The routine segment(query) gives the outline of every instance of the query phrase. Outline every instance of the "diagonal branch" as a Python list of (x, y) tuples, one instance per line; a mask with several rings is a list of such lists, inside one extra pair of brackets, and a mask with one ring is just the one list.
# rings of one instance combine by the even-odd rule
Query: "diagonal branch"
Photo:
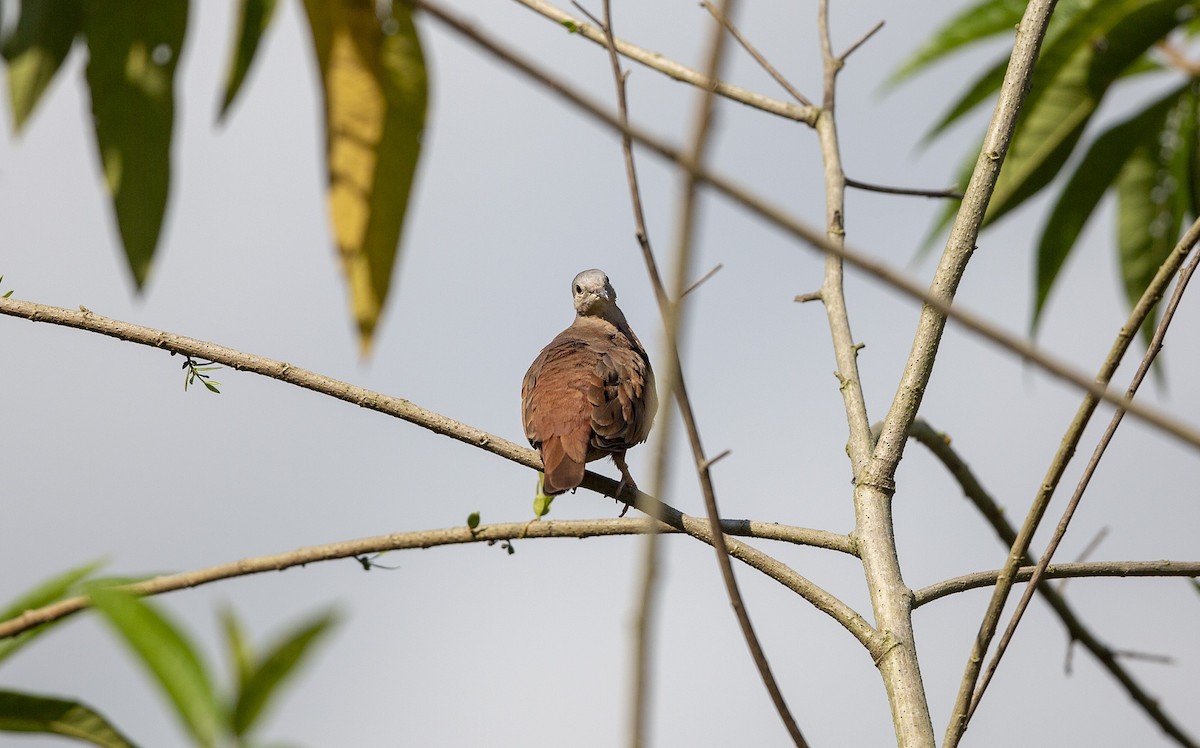
[[(818, 112), (812, 107), (777, 100), (722, 81), (714, 81), (711, 77), (659, 55), (616, 38), (616, 48), (621, 55), (664, 74), (673, 79), (707, 90), (712, 90), (719, 95), (766, 112), (812, 125)], [(601, 29), (589, 25), (542, 0), (516, 0), (522, 5), (602, 46), (608, 46), (604, 33)]]
[[(990, 662), (976, 690), (967, 716), (968, 720), (977, 707), (1036, 589), (1043, 572), (1057, 550), (1090, 482), (1092, 477), (1123, 418), (1125, 411), (1118, 409), (1113, 415), (1105, 432), (1097, 444), (1070, 500), (1017, 606)], [(1188, 284), (1200, 261), (1200, 253), (1197, 253), (1180, 274), (1171, 298), (1157, 326), (1156, 330), (1140, 365), (1127, 389), (1127, 396), (1132, 400), (1161, 349), (1164, 338)]]
[(698, 180), (765, 221), (822, 253), (831, 253), (906, 296), (922, 302), (931, 312), (956, 321), (965, 328), (1041, 369), (1046, 373), (1102, 400), (1126, 409), (1129, 414), (1194, 447), (1200, 448), (1200, 430), (1156, 408), (1128, 400), (1064, 361), (1028, 343), (1024, 337), (1011, 333), (973, 313), (951, 304), (935, 285), (932, 290), (858, 249), (829, 242), (821, 233), (768, 200), (755, 194), (726, 177), (696, 165), (687, 165), (678, 148), (637, 126), (624, 127), (615, 115), (568, 84), (431, 0), (409, 0), (431, 18), (473, 42), (483, 50), (544, 86), (617, 133), (628, 133), (635, 142), (692, 173)]
[[(662, 281), (646, 227), (631, 139), (628, 134), (629, 120), (624, 74), (621, 69), (612, 23), (611, 2), (604, 0), (605, 20), (601, 25), (609, 53), (623, 133), (622, 146), (635, 223), (635, 232), (664, 322), (668, 363), (664, 386), (665, 399), (676, 398), (695, 461), (712, 533), (713, 545), (730, 602), (760, 676), (787, 731), (798, 748), (806, 748), (807, 744), (783, 697), (752, 625), (733, 572), (728, 550), (719, 526), (719, 512), (709, 469), (714, 461), (706, 458), (683, 374), (678, 345), (682, 309), (680, 304), (672, 303)], [(631, 744), (635, 746), (644, 744), (648, 721), (648, 681), (650, 625), (656, 597), (658, 537), (652, 533), (647, 538), (643, 567), (644, 574), (637, 630), (637, 650)], [(691, 238), (698, 184), (689, 172), (681, 212), (676, 274), (676, 298), (681, 299), (687, 292), (685, 285), (693, 249)], [(699, 106), (690, 163), (699, 164), (708, 148), (708, 136), (714, 103), (713, 91), (707, 88)], [(671, 420), (664, 419), (660, 428), (656, 461), (654, 493), (659, 496), (665, 493)], [(706, 75), (706, 80), (716, 80), (723, 52), (723, 35), (718, 27), (711, 40)]]
[(730, 34), (745, 50), (786, 92), (803, 105), (812, 107), (811, 102), (801, 93), (749, 42), (720, 10), (708, 0), (703, 0), (701, 4)]
[[(1059, 617), (1072, 640), (1080, 642), (1129, 694), (1131, 699), (1165, 732), (1175, 738), (1181, 745), (1192, 746), (1196, 744), (1172, 718), (1163, 711), (1157, 699), (1147, 692), (1118, 660), (1117, 652), (1099, 640), (1075, 613), (1059, 590), (1043, 585), (1039, 590), (1043, 598)], [(945, 435), (932, 428), (923, 419), (916, 419), (910, 436), (926, 446), (943, 464), (958, 482), (966, 496), (982, 514), (1004, 544), (1011, 547), (1017, 539), (1017, 531), (1009, 524), (1004, 512), (953, 448)], [(915, 595), (914, 608), (941, 596), (935, 593), (936, 584), (918, 591)], [(1031, 568), (1034, 563), (1027, 552), (1019, 562)]]
[[(997, 583), (980, 629), (980, 636), (972, 653), (973, 668), (977, 679), (980, 664), (998, 624), (1011, 584), (1011, 576), (1025, 559), (1033, 536), (1099, 402), (1095, 392), (1089, 390), (1089, 395), (1084, 398), (1053, 459), (1030, 507), (1020, 531), (1012, 542), (1003, 575)], [(1120, 330), (1094, 381), (1100, 389), (1106, 388), (1142, 324), (1162, 297), (1172, 278), (1200, 239), (1200, 219), (1196, 219), (1162, 264)], [(972, 680), (969, 693), (965, 693), (967, 684), (963, 684), (956, 713), (964, 718), (975, 688)]]

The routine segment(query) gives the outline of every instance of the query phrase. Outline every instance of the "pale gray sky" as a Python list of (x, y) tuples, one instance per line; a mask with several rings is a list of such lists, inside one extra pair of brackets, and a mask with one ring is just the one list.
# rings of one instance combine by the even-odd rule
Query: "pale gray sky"
[[(299, 3), (285, 3), (229, 123), (213, 125), (232, 24), (231, 3), (195, 3), (180, 72), (173, 191), (165, 230), (147, 293), (133, 297), (96, 165), (78, 48), (19, 141), (0, 117), (0, 273), (18, 298), (99, 313), (269, 356), (396, 396), (511, 439), (520, 440), (519, 385), (530, 360), (571, 319), (569, 281), (578, 270), (600, 266), (610, 275), (632, 324), (657, 358), (662, 332), (633, 234), (617, 138), (432, 23), (419, 21), (433, 80), (430, 128), (399, 271), (372, 361), (359, 362), (327, 228), (315, 79)], [(488, 522), (529, 519), (536, 477), (528, 470), (399, 421), (253, 375), (219, 371), (224, 393), (183, 392), (178, 357), (75, 331), (0, 318), (3, 521), (0, 532), (0, 599), (7, 600), (50, 574), (101, 557), (115, 574), (186, 570), (317, 543), (460, 524), (475, 510)], [(310, 612), (335, 604), (345, 621), (269, 717), (262, 735), (316, 746), (387, 745), (613, 746), (625, 743), (640, 539), (518, 541), (515, 556), (485, 545), (390, 554), (399, 571), (364, 573), (352, 560), (223, 583), (158, 599), (218, 659), (217, 605), (231, 603), (259, 642)], [(714, 473), (723, 514), (849, 532), (853, 519), (845, 426), (823, 311), (791, 300), (820, 284), (821, 258), (716, 197), (704, 199), (697, 268), (725, 267), (688, 302), (687, 375), (708, 450), (733, 450)], [(842, 73), (838, 114), (847, 172), (858, 179), (911, 186), (946, 187), (987, 113), (923, 150), (916, 147), (927, 125), (1000, 49), (966, 55), (885, 97), (880, 81), (961, 3), (833, 3), (835, 46), (845, 46), (881, 17), (888, 23)], [(731, 615), (710, 548), (668, 537), (655, 662), (653, 745), (784, 745), (786, 740)], [(947, 434), (1016, 523), (1021, 520), (1081, 396), (952, 325), (921, 414)], [(1164, 737), (1084, 651), (1064, 675), (1065, 631), (1042, 603), (1035, 602), (970, 729), (966, 745), (1167, 745)], [(869, 657), (841, 628), (772, 581), (738, 568), (747, 603), (784, 693), (812, 745), (886, 745), (894, 740), (885, 692)], [(1105, 459), (1059, 556), (1070, 561), (1102, 526), (1111, 530), (1094, 559), (1196, 559), (1198, 453), (1127, 421)], [(1174, 655), (1175, 666), (1134, 663), (1129, 667), (1180, 723), (1200, 735), (1194, 690), (1200, 668), (1196, 593), (1179, 580), (1076, 580), (1067, 597), (1111, 646)], [(147, 746), (183, 745), (183, 735), (147, 679), (96, 620), (81, 615), (4, 665), (0, 686), (80, 697)], [(1001, 565), (1006, 552), (939, 464), (913, 444), (898, 474), (897, 537), (909, 586)], [(818, 226), (824, 211), (819, 156), (812, 131), (727, 101), (720, 103), (715, 166)], [(1053, 300), (1038, 342), (1093, 373), (1123, 320), (1107, 212), (1092, 223)], [(959, 300), (1016, 332), (1027, 329), (1032, 246), (1047, 209), (1039, 200), (982, 237)], [(917, 305), (851, 271), (846, 287), (871, 419), (885, 415), (914, 332)], [(602, 50), (513, 3), (461, 4), (484, 30), (497, 34), (599, 98), (611, 99), (608, 61)], [(918, 647), (938, 735), (942, 733), (987, 592), (947, 598), (915, 613)], [(848, 241), (925, 281), (932, 269), (913, 257), (938, 206), (933, 201), (850, 192), (847, 209)], [(804, 93), (819, 99), (819, 53), (811, 2), (747, 4), (738, 25)], [(709, 20), (693, 2), (615, 3), (618, 34), (695, 66)], [(1186, 298), (1163, 359), (1166, 384), (1143, 394), (1194, 424), (1200, 417), (1195, 338), (1200, 306)], [(634, 120), (678, 141), (687, 131), (694, 90), (634, 66), (629, 97)], [(860, 566), (846, 556), (757, 542), (870, 617)], [(664, 258), (672, 247), (678, 182), (672, 170), (647, 155), (640, 162), (651, 237)], [(688, 513), (704, 513), (689, 461), (680, 450), (668, 502)], [(582, 491), (555, 501), (556, 518), (613, 516), (613, 501)], [(784, 95), (741, 53), (725, 77), (771, 95)], [(647, 486), (654, 437), (628, 457)], [(1081, 468), (1074, 464), (1049, 514), (1052, 527)], [(1101, 427), (1093, 425), (1080, 452), (1086, 457)]]

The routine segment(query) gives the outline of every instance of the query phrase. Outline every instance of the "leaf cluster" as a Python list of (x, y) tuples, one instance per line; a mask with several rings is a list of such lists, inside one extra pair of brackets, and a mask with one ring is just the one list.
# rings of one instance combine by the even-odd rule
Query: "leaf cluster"
[[(147, 283), (163, 226), (171, 184), (176, 69), (188, 35), (189, 0), (22, 0), (15, 28), (0, 32), (0, 54), (6, 64), (14, 131), (22, 131), (74, 47), (87, 47), (86, 76), (97, 152), (111, 200), (118, 233), (134, 283), (140, 290)], [(382, 13), (375, 3), (358, 0), (304, 0), (324, 96), (325, 160), (329, 175), (328, 198), (335, 245), (350, 292), (351, 307), (364, 351), (368, 349), (388, 293), (420, 150), (427, 105), (427, 83), (423, 51), (406, 2), (394, 0)], [(277, 0), (240, 0), (237, 26), (217, 119), (225, 119), (242, 89), (275, 13)]]
[[(1183, 222), (1200, 215), (1200, 189), (1196, 178), (1200, 152), (1197, 123), (1198, 97), (1197, 68), (1184, 60), (1186, 45), (1200, 27), (1196, 0), (1060, 0), (1056, 7), (1005, 164), (983, 223), (989, 226), (1049, 186), (1069, 166), (1070, 172), (1042, 229), (1038, 243), (1031, 328), (1037, 328), (1053, 288), (1082, 231), (1105, 195), (1116, 196), (1116, 257), (1129, 305), (1136, 303), (1179, 236)], [(1020, 24), (1025, 3), (1014, 0), (982, 0), (948, 21), (891, 77), (893, 85), (968, 46), (1011, 31)], [(1175, 81), (1168, 94), (1127, 114), (1126, 118), (1089, 138), (1084, 138), (1099, 109), (1120, 83), (1152, 73)], [(931, 129), (932, 139), (998, 91), (1004, 73), (1006, 57), (980, 74)], [(950, 222), (958, 206), (948, 206), (935, 223), (931, 240)], [(1156, 323), (1152, 316), (1142, 328), (1147, 340)], [(972, 160), (960, 173), (969, 176)]]
[[(20, 614), (78, 594), (88, 594), (98, 612), (116, 635), (132, 652), (164, 694), (194, 745), (204, 747), (225, 745), (256, 746), (252, 731), (267, 707), (316, 644), (336, 623), (336, 615), (329, 611), (313, 615), (273, 641), (262, 654), (256, 654), (235, 614), (228, 608), (221, 613), (227, 654), (236, 677), (231, 697), (223, 700), (198, 649), (182, 628), (151, 603), (115, 588), (132, 580), (94, 577), (99, 564), (90, 564), (60, 574), (18, 598), (0, 613), (0, 620), (8, 620)], [(60, 735), (105, 748), (133, 748), (137, 744), (93, 707), (73, 699), (57, 696), (0, 690), (0, 731)], [(58, 624), (57, 620), (0, 642), (0, 663)]]

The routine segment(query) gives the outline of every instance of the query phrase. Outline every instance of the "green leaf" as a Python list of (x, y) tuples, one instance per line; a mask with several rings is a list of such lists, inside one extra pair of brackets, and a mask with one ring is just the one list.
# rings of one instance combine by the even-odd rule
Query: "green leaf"
[(134, 743), (122, 734), (100, 714), (82, 703), (54, 697), (7, 691), (0, 691), (0, 730), (11, 732), (42, 733), (65, 736), (106, 748), (133, 748)]
[(1065, 163), (1110, 85), (1151, 46), (1179, 24), (1178, 12), (1189, 0), (1110, 0), (1099, 3), (1080, 15), (1050, 44), (1040, 59), (1008, 154), (989, 206), (984, 223), (994, 222), (1046, 186)]
[(19, 133), (61, 66), (83, 24), (83, 0), (22, 0), (16, 29), (5, 41), (0, 52), (8, 63), (8, 83), (14, 130)]
[(216, 381), (211, 381), (202, 377), (201, 382), (210, 392), (212, 392), (220, 395), (220, 391), (218, 387), (220, 383)]
[(367, 354), (388, 292), (420, 151), (427, 106), (427, 77), (422, 49), (407, 2), (392, 0), (389, 16), (381, 22), (376, 15), (376, 4), (357, 0), (304, 0), (323, 86), (329, 185), (328, 200), (336, 245), (348, 284), (362, 352)]
[(891, 75), (886, 85), (892, 87), (962, 47), (998, 34), (1013, 32), (1015, 26), (1020, 22), (1027, 4), (1027, 0), (985, 0), (966, 9), (946, 23)]
[[(1136, 304), (1160, 266), (1173, 249), (1179, 235), (1183, 218), (1191, 203), (1187, 170), (1191, 163), (1191, 150), (1186, 144), (1185, 137), (1196, 138), (1196, 97), (1189, 91), (1167, 115), (1159, 128), (1144, 133), (1118, 175), (1116, 182), (1118, 205), (1117, 211), (1119, 260), (1126, 294), (1130, 306)], [(1154, 333), (1157, 315), (1150, 315), (1141, 329), (1147, 344)]]
[(226, 77), (224, 93), (217, 120), (223, 120), (239, 92), (257, 51), (262, 37), (273, 19), (277, 0), (240, 0), (238, 18), (237, 40)]
[(1181, 97), (1191, 98), (1188, 84), (1175, 90), (1133, 117), (1112, 127), (1095, 140), (1063, 189), (1046, 222), (1038, 246), (1034, 307), (1031, 323), (1031, 331), (1036, 329), (1050, 292), (1078, 237), (1103, 195), (1113, 186), (1118, 175), (1137, 145), (1158, 136), (1169, 113), (1179, 105)]
[(107, 185), (112, 195), (117, 224), (134, 282), (140, 290), (147, 278), (165, 214), (170, 180), (170, 153), (174, 112), (174, 76), (186, 32), (188, 0), (87, 0), (84, 28), (89, 54), (86, 77), (90, 92), (97, 145)]
[(233, 718), (234, 733), (241, 736), (254, 724), (267, 704), (317, 642), (337, 620), (335, 612), (328, 611), (310, 619), (277, 641), (262, 660), (239, 692)]
[[(0, 620), (6, 621), (15, 618), (26, 611), (42, 607), (67, 597), (75, 591), (77, 584), (91, 575), (101, 566), (101, 562), (92, 562), (67, 571), (49, 579), (23, 594), (7, 606), (0, 614)], [(10, 656), (59, 623), (62, 619), (43, 625), (14, 637), (0, 640), (0, 662)]]
[(220, 707), (211, 681), (195, 649), (186, 639), (182, 631), (146, 602), (130, 594), (108, 589), (96, 589), (91, 594), (94, 605), (115, 631), (137, 656), (169, 699), (184, 726), (198, 744), (207, 747), (217, 745), (219, 737), (225, 732), (226, 719)]
[(479, 511), (476, 511), (469, 514), (467, 520), (467, 526), (474, 531), (480, 524), (481, 516)]
[(233, 668), (237, 678), (237, 691), (241, 692), (245, 687), (254, 669), (254, 654), (252, 648), (236, 615), (232, 608), (223, 607), (220, 613), (220, 618), (226, 641), (226, 645)]

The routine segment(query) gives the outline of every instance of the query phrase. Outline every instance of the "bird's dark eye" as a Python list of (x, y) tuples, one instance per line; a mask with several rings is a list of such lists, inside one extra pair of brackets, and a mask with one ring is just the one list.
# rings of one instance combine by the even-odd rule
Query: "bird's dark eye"
[(582, 292), (582, 287), (578, 284), (576, 284), (574, 288), (574, 292), (577, 294), (581, 294)]

